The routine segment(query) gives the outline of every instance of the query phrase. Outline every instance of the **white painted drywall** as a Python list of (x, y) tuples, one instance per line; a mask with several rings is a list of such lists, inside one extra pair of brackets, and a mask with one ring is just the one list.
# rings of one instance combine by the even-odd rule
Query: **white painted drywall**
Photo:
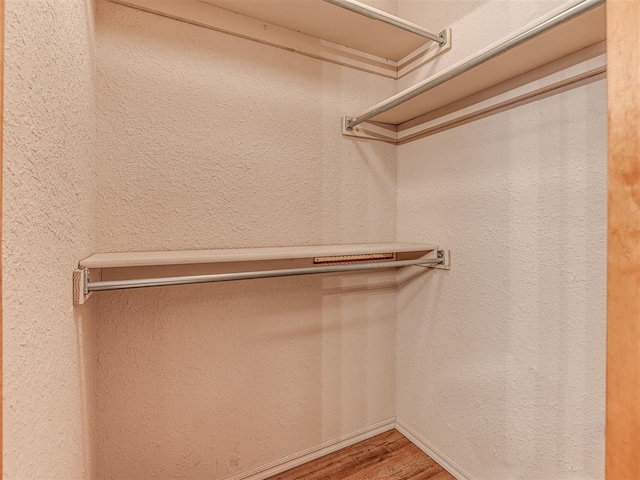
[[(339, 119), (345, 112), (357, 111), (396, 92), (394, 81), (100, 0), (98, 4), (98, 128), (100, 145), (98, 211), (99, 251), (212, 248), (390, 241), (395, 240), (396, 148), (388, 144), (342, 138)], [(159, 478), (222, 479), (393, 417), (395, 406), (395, 291), (391, 286), (394, 274), (280, 279), (103, 294), (97, 299), (99, 311), (98, 458), (99, 477), (124, 479)]]
[(3, 272), (3, 478), (19, 480), (32, 479), (61, 480), (95, 478), (94, 428), (96, 351), (93, 304), (73, 309), (71, 275), (79, 259), (95, 251), (95, 113), (91, 56), (94, 37), (91, 1), (53, 0), (6, 0), (6, 21), (4, 96)]
[[(4, 222), (5, 477), (10, 478), (93, 478), (155, 478), (219, 479), (258, 466), (399, 414), (401, 423), (478, 478), (601, 478), (604, 399), (605, 110), (603, 82), (588, 85), (400, 147), (342, 137), (337, 119), (345, 113), (361, 110), (396, 92), (393, 81), (97, 0), (97, 106), (92, 88), (92, 4), (67, 0), (7, 0)], [(398, 240), (439, 242), (453, 250), (454, 270), (430, 274), (402, 288), (397, 300), (388, 275), (359, 275), (324, 278), (285, 279), (104, 294), (72, 311), (70, 274), (78, 259), (96, 251), (201, 248), (388, 241), (396, 238), (396, 192)], [(558, 2), (400, 2), (397, 13), (419, 23), (454, 26), (456, 49), (402, 82), (453, 63), (550, 9)], [(98, 354), (97, 427), (93, 432), (94, 358)], [(91, 312), (99, 310), (97, 354)], [(94, 139), (99, 152), (96, 189)], [(395, 1), (375, 4), (395, 12)]]
[[(400, 423), (476, 479), (572, 479), (603, 478), (604, 448), (606, 221), (606, 83), (601, 80), (398, 147), (398, 241), (429, 235), (452, 250), (453, 268), (449, 273), (435, 272), (405, 287), (398, 296), (397, 371), (397, 416)], [(454, 28), (454, 49), (403, 82), (416, 81), (419, 75), (432, 74), (472, 54), (563, 3), (554, 1), (479, 1), (451, 2), (399, 0), (398, 14), (427, 25), (434, 21)]]
[(606, 246), (606, 87), (603, 79), (400, 147), (398, 151), (398, 239), (402, 241), (430, 234), (452, 251), (452, 269), (448, 272), (432, 272), (401, 289), (397, 302), (397, 415), (399, 423), (476, 479), (601, 479), (604, 475), (605, 310)]

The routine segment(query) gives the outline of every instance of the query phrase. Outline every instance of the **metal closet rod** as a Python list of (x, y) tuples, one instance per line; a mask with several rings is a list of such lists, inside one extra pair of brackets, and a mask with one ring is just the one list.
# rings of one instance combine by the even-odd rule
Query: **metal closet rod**
[(419, 25), (394, 17), (381, 11), (369, 6), (353, 0), (322, 0), (327, 3), (351, 11), (360, 15), (392, 25), (404, 30), (423, 37), (438, 43), (442, 46), (447, 43), (446, 33), (445, 29), (437, 35), (430, 32)]
[(396, 107), (470, 70), (523, 44), (532, 39), (549, 31), (558, 26), (584, 14), (595, 8), (605, 4), (607, 0), (583, 0), (583, 1), (565, 10), (530, 29), (506, 41), (487, 51), (423, 84), (419, 84), (403, 93), (395, 96), (388, 102), (356, 117), (347, 117), (345, 126), (347, 130), (351, 130), (356, 126)]
[(360, 264), (336, 265), (290, 269), (270, 270), (200, 275), (145, 279), (87, 282), (84, 287), (85, 295), (94, 291), (102, 291), (180, 285), (195, 284), (254, 279), (319, 274), (385, 269), (412, 266), (431, 266), (445, 263), (444, 251), (439, 250), (436, 258), (421, 258), (409, 260)]

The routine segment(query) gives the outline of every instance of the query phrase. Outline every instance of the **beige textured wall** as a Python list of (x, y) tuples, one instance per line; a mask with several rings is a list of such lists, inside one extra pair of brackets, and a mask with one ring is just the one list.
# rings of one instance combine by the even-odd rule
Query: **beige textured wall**
[(92, 305), (73, 309), (71, 275), (79, 259), (93, 252), (95, 196), (94, 111), (91, 56), (93, 36), (91, 2), (79, 0), (6, 0), (5, 101), (4, 124), (3, 298), (4, 478), (17, 480), (34, 479), (61, 480), (93, 478), (95, 474), (95, 454), (93, 429), (96, 357)]
[(600, 479), (604, 477), (604, 421), (606, 309), (606, 88), (603, 80), (400, 147), (398, 162), (398, 236), (401, 241), (429, 233), (453, 251), (451, 272), (426, 276), (403, 290), (398, 297), (397, 416), (401, 423), (478, 479)]
[[(394, 81), (102, 1), (98, 5), (99, 67), (98, 127), (100, 142), (98, 217), (100, 250), (185, 249), (393, 241), (395, 237), (396, 170), (394, 145), (342, 138), (339, 119), (346, 112), (357, 111), (395, 92)], [(103, 294), (99, 297), (99, 477), (120, 479), (159, 478), (222, 479), (394, 416), (395, 295), (387, 277), (357, 275), (337, 278), (279, 279)]]
[[(403, 241), (429, 234), (452, 250), (453, 268), (445, 274), (435, 272), (404, 288), (397, 298), (397, 420), (462, 469), (470, 478), (500, 480), (521, 479), (599, 479), (604, 477), (604, 412), (606, 260), (606, 81), (600, 80), (398, 147), (398, 240)], [(553, 2), (456, 2), (447, 10), (442, 2), (399, 0), (399, 14), (417, 20), (433, 15), (452, 15), (456, 41), (451, 57), (443, 58), (438, 68), (449, 65), (551, 9)]]
[[(191, 478), (222, 479), (391, 417), (398, 411), (400, 421), (477, 478), (602, 478), (604, 339), (605, 129), (604, 82), (592, 84), (400, 147), (341, 137), (338, 119), (396, 93), (393, 81), (97, 0), (97, 52), (93, 52), (93, 5), (87, 0), (7, 0), (4, 222), (5, 478)], [(79, 259), (95, 251), (200, 248), (390, 241), (397, 236), (399, 240), (440, 242), (454, 251), (454, 270), (426, 276), (402, 289), (397, 301), (390, 274), (268, 280), (103, 294), (72, 310), (70, 274)], [(400, 82), (415, 82), (420, 75), (445, 67), (542, 14), (560, 2), (430, 2), (382, 0), (374, 5), (431, 27), (454, 26), (455, 50)]]

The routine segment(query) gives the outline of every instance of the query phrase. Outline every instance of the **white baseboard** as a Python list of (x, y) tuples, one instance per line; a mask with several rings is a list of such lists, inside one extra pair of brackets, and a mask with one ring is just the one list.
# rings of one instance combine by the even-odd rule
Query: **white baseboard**
[(396, 429), (406, 437), (419, 448), (458, 480), (477, 480), (474, 476), (467, 471), (436, 447), (428, 442), (419, 435), (415, 433), (400, 421), (396, 420)]
[(384, 420), (318, 445), (301, 451), (261, 466), (256, 467), (248, 471), (227, 478), (226, 480), (263, 480), (269, 477), (285, 471), (339, 450), (387, 431), (394, 429), (396, 427), (395, 416)]
[(392, 417), (318, 445), (295, 453), (277, 460), (227, 478), (226, 480), (263, 480), (349, 446), (395, 428), (458, 480), (477, 480), (475, 477), (437, 448), (394, 417)]

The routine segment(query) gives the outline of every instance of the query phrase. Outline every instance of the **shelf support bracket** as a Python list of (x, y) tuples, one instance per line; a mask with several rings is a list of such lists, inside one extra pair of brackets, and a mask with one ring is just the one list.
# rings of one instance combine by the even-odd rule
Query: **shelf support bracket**
[(398, 133), (397, 127), (393, 125), (373, 122), (368, 122), (354, 127), (350, 126), (353, 119), (352, 117), (343, 117), (342, 130), (343, 135), (351, 136), (368, 139), (384, 141), (390, 143), (397, 143)]
[(354, 119), (350, 116), (345, 116), (344, 119), (344, 126), (345, 130), (349, 131), (353, 131), (353, 128), (352, 123)]
[(91, 294), (89, 291), (88, 285), (90, 280), (90, 273), (89, 269), (85, 268), (82, 268), (74, 270), (73, 275), (73, 305), (81, 305), (85, 303)]

